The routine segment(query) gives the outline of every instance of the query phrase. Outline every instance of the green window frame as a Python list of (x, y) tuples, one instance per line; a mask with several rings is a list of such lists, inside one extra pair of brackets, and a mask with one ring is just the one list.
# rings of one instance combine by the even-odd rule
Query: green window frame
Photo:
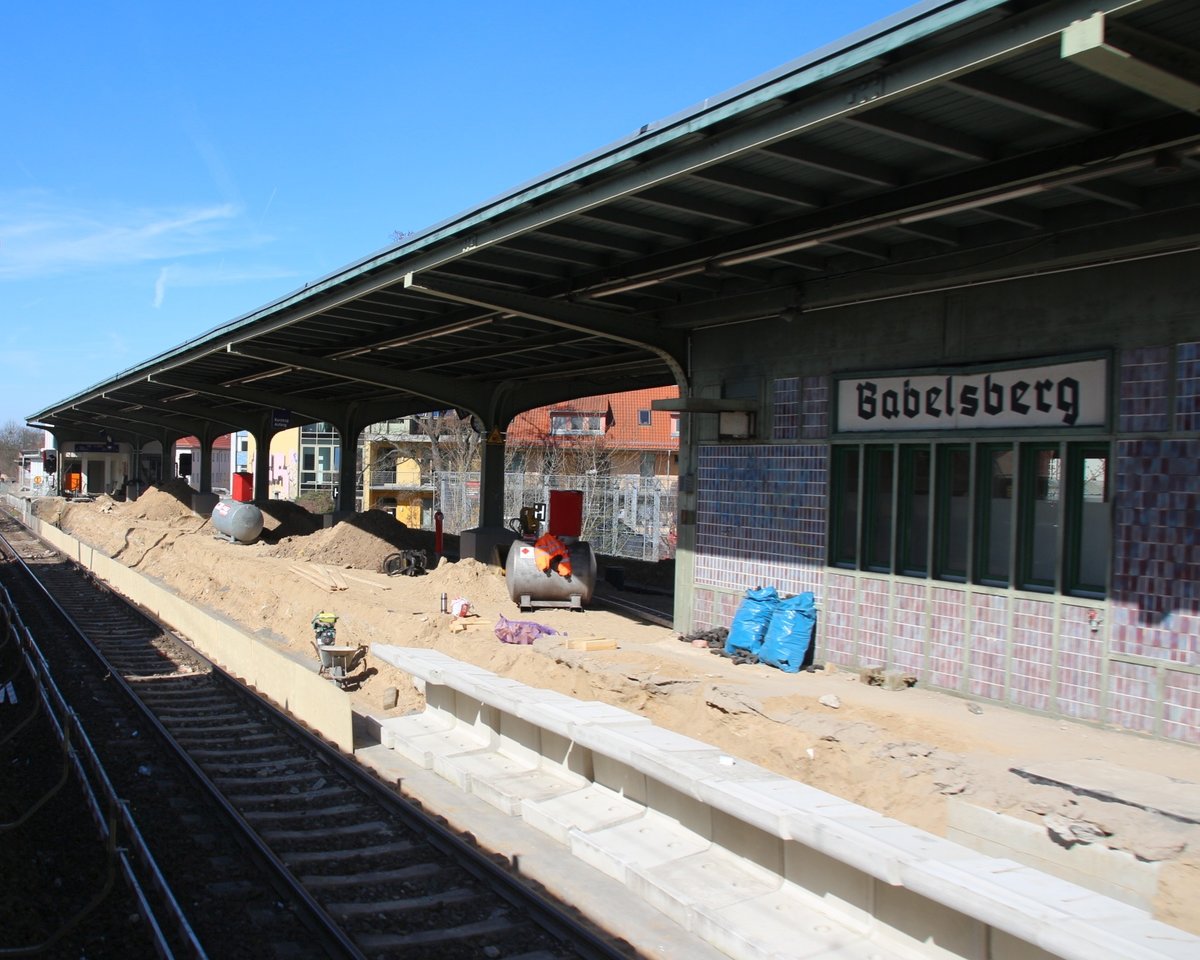
[(1012, 549), (1012, 526), (1015, 521), (1013, 502), (1016, 492), (1014, 462), (1016, 453), (1013, 444), (979, 444), (976, 449), (976, 486), (975, 545), (972, 558), (975, 583), (1006, 588), (1010, 584)]
[(894, 445), (868, 445), (865, 451), (863, 475), (862, 526), (862, 561), (866, 569), (877, 572), (891, 572), (893, 563), (892, 549), (894, 531), (896, 460)]
[(903, 575), (925, 577), (929, 568), (929, 535), (932, 483), (932, 452), (928, 445), (906, 444), (900, 446), (900, 467), (897, 516), (898, 554), (897, 566)]
[(1107, 595), (1112, 546), (1111, 449), (1107, 441), (982, 441), (834, 444), (830, 453), (829, 566), (929, 579), (1102, 599)]
[(1017, 583), (1023, 589), (1038, 592), (1054, 592), (1058, 586), (1057, 579), (1063, 553), (1061, 540), (1063, 524), (1064, 474), (1061, 447), (1056, 443), (1025, 443), (1020, 446), (1020, 476), (1018, 574)]
[(1111, 559), (1109, 553), (1112, 535), (1111, 494), (1111, 454), (1107, 444), (1080, 444), (1070, 444), (1067, 455), (1066, 478), (1067, 533), (1070, 539), (1066, 545), (1065, 590), (1072, 595), (1102, 599), (1107, 593)]
[(934, 578), (956, 582), (966, 582), (969, 568), (969, 553), (971, 546), (972, 460), (970, 444), (944, 444), (937, 447), (935, 483), (936, 498), (934, 522)]
[(861, 449), (857, 446), (839, 446), (833, 448), (831, 458), (831, 475), (837, 480), (830, 484), (829, 502), (830, 506), (829, 535), (830, 565), (852, 569), (858, 565), (858, 549), (861, 471)]

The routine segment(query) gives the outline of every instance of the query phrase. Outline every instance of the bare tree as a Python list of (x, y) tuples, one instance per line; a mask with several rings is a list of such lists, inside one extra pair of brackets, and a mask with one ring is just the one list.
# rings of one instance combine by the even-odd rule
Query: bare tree
[(20, 456), (22, 451), (41, 449), (43, 442), (43, 432), (28, 427), (13, 418), (0, 426), (0, 472), (9, 477), (15, 477), (19, 475)]

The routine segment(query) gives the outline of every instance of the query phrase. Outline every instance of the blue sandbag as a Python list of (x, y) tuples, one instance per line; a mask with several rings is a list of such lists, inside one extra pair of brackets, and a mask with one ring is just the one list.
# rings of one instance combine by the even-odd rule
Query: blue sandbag
[(778, 593), (772, 585), (748, 590), (734, 617), (724, 649), (725, 655), (730, 656), (740, 651), (753, 654), (757, 654), (761, 646), (774, 610), (779, 601)]
[(790, 673), (798, 673), (804, 662), (813, 639), (816, 617), (813, 592), (805, 592), (778, 602), (758, 653), (758, 660)]

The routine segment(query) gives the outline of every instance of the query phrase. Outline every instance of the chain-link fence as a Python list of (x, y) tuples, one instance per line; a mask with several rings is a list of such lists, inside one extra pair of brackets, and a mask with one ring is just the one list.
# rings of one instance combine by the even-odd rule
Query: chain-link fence
[[(587, 540), (596, 554), (628, 557), (652, 562), (674, 557), (677, 510), (677, 487), (674, 479), (628, 475), (600, 477), (509, 473), (505, 479), (505, 523), (519, 517), (521, 508), (541, 503), (548, 505), (550, 490), (577, 490), (583, 493), (583, 518), (582, 539)], [(434, 509), (442, 511), (444, 532), (455, 534), (479, 524), (479, 472), (439, 473), (434, 475)]]

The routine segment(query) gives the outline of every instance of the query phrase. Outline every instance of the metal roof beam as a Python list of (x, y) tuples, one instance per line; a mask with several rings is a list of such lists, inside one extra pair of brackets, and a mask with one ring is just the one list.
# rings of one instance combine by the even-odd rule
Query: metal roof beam
[(723, 167), (711, 167), (691, 172), (691, 177), (776, 201), (781, 201), (810, 208), (817, 208), (825, 205), (826, 199), (822, 193), (785, 180), (744, 172)]
[(897, 229), (912, 236), (932, 241), (947, 246), (958, 246), (960, 242), (958, 232), (954, 228), (928, 221), (899, 225)]
[(653, 249), (652, 245), (640, 240), (596, 229), (574, 222), (560, 222), (544, 224), (540, 232), (552, 236), (560, 237), (569, 241), (603, 249), (609, 251), (615, 251), (635, 257), (650, 253)]
[(472, 260), (488, 268), (504, 270), (513, 273), (525, 274), (543, 279), (564, 279), (570, 274), (556, 260), (520, 251), (507, 245), (494, 245), (480, 250)]
[(643, 320), (636, 320), (626, 315), (594, 307), (560, 301), (552, 301), (525, 294), (445, 281), (440, 278), (422, 275), (418, 278), (410, 274), (405, 279), (405, 286), (454, 301), (513, 313), (557, 326), (644, 348), (657, 354), (667, 361), (682, 382), (682, 368), (686, 353), (686, 340), (677, 334), (658, 330)]
[(903, 177), (896, 171), (873, 161), (805, 143), (797, 143), (790, 141), (781, 141), (760, 148), (765, 152), (830, 173), (861, 181), (873, 186), (888, 187), (896, 186), (903, 182)]
[(401, 371), (376, 365), (341, 359), (329, 359), (263, 347), (249, 341), (229, 345), (228, 351), (233, 354), (328, 375), (338, 379), (357, 382), (418, 395), (447, 407), (461, 407), (481, 416), (487, 415), (492, 393), (469, 382), (416, 371)]
[(1075, 21), (1062, 31), (1060, 52), (1063, 59), (1116, 82), (1191, 113), (1200, 113), (1200, 55), (1188, 48), (1135, 30), (1123, 24), (1108, 20), (1101, 10), (1084, 20)]
[(417, 362), (411, 369), (435, 369), (439, 367), (462, 362), (468, 363), (476, 360), (491, 359), (528, 353), (547, 348), (560, 349), (572, 346), (596, 338), (592, 335), (582, 334), (578, 337), (564, 339), (561, 332), (531, 337), (524, 337), (515, 341), (497, 342), (484, 347), (465, 350), (457, 350), (452, 353)]
[(690, 225), (677, 223), (664, 218), (654, 217), (643, 213), (609, 207), (598, 207), (579, 212), (581, 216), (652, 234), (659, 238), (666, 237), (691, 242), (701, 238), (702, 232)]
[(1116, 182), (1090, 181), (1067, 187), (1071, 192), (1130, 210), (1140, 210), (1144, 206), (1140, 191)]
[(636, 194), (635, 199), (701, 216), (742, 227), (753, 224), (756, 219), (748, 216), (743, 208), (711, 199), (692, 196), (683, 191), (664, 187), (654, 187)]
[[(169, 404), (157, 401), (135, 400), (130, 399), (130, 409), (146, 409), (171, 415), (177, 413), (196, 422), (216, 424), (242, 430), (247, 426), (244, 421), (232, 419), (233, 414), (226, 410), (215, 410), (211, 407), (177, 402)], [(248, 412), (243, 414), (252, 420), (256, 413)], [(235, 415), (242, 416), (240, 411)]]
[(835, 249), (880, 261), (885, 262), (891, 259), (891, 255), (887, 248), (882, 244), (875, 242), (864, 237), (856, 237), (851, 239), (842, 239), (829, 241), (827, 245)]
[(313, 422), (336, 422), (342, 408), (306, 398), (298, 398), (294, 395), (269, 391), (253, 390), (242, 387), (232, 387), (179, 375), (170, 371), (165, 375), (155, 375), (150, 379), (154, 382), (191, 391), (201, 395), (235, 399), (267, 410), (286, 409), (291, 413), (297, 413)]
[(499, 249), (510, 249), (519, 253), (540, 258), (593, 268), (604, 266), (611, 259), (606, 255), (598, 255), (582, 250), (572, 249), (561, 244), (549, 243), (542, 239), (530, 236), (513, 238), (498, 245)]
[(1044, 227), (1045, 217), (1040, 211), (1025, 204), (1014, 202), (1005, 202), (990, 205), (980, 208), (980, 212), (991, 217), (1032, 229), (1040, 229)]
[(902, 116), (897, 113), (881, 110), (873, 110), (847, 116), (841, 120), (845, 124), (930, 150), (970, 161), (985, 161), (993, 158), (995, 151), (992, 146), (968, 135), (947, 129), (914, 117)]
[(1052, 96), (1016, 81), (994, 75), (972, 74), (950, 79), (946, 85), (954, 90), (1047, 122), (1085, 132), (1094, 132), (1103, 126), (1103, 120), (1092, 111), (1078, 104), (1070, 102), (1057, 93)]
[[(87, 425), (98, 429), (102, 427), (105, 421), (112, 420), (125, 424), (140, 424), (163, 430), (179, 431), (178, 436), (198, 435), (212, 420), (208, 417), (202, 420), (179, 422), (152, 414), (139, 412), (136, 416), (127, 411), (101, 411), (90, 409), (86, 411), (75, 411), (68, 421), (75, 425)], [(66, 413), (56, 415), (56, 417), (66, 417)], [(133, 429), (126, 427), (122, 429)]]

